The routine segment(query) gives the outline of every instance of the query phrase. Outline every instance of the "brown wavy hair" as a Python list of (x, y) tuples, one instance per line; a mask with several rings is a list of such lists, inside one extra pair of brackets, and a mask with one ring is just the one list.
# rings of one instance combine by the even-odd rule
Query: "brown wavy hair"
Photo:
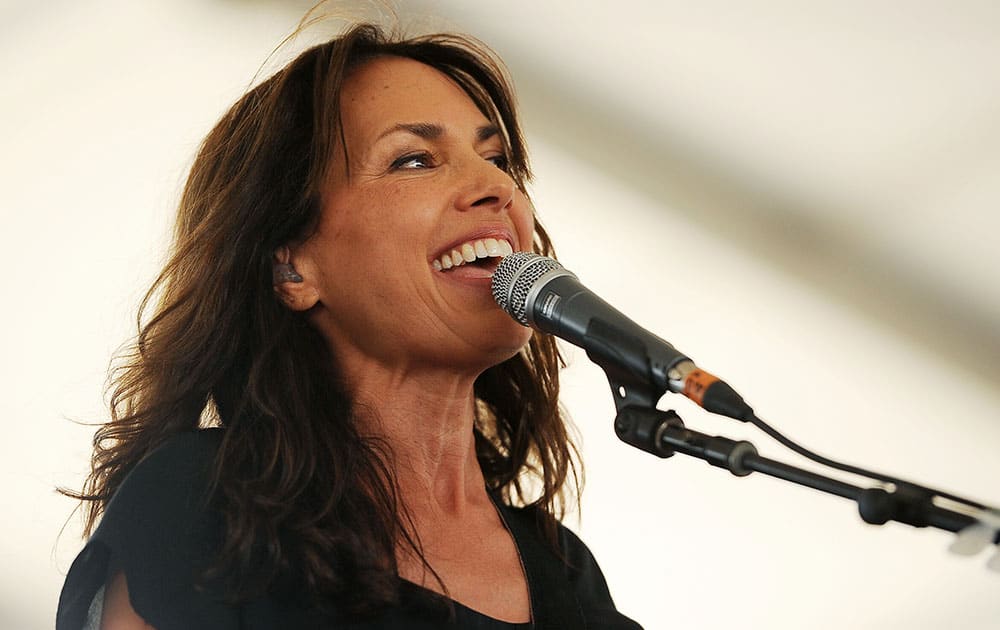
[[(397, 599), (395, 548), (402, 543), (423, 558), (407, 523), (387, 456), (388, 446), (361, 434), (328, 344), (303, 316), (280, 305), (271, 285), (274, 250), (310, 234), (321, 213), (320, 193), (340, 132), (340, 89), (351, 70), (378, 55), (405, 56), (438, 69), (460, 85), (489, 119), (500, 127), (512, 178), (523, 191), (531, 177), (525, 145), (516, 114), (512, 88), (502, 63), (483, 45), (468, 37), (446, 34), (404, 38), (368, 23), (355, 25), (338, 38), (309, 49), (244, 95), (220, 120), (201, 145), (181, 199), (169, 261), (144, 298), (138, 314), (139, 335), (111, 374), (110, 421), (97, 429), (91, 472), (79, 497), (86, 507), (86, 533), (90, 534), (114, 492), (141, 459), (176, 434), (212, 425), (225, 428), (210, 480), (224, 520), (223, 543), (214, 566), (241, 579), (236, 598), (257, 595), (289, 576), (316, 601), (332, 601), (353, 612), (373, 611)], [(518, 355), (482, 373), (474, 385), (477, 399), (476, 452), (489, 488), (509, 503), (534, 505), (541, 525), (553, 541), (557, 518), (562, 518), (564, 489), (578, 480), (578, 460), (557, 401), (562, 360), (551, 337), (536, 333)], [(552, 244), (544, 229), (536, 223), (535, 250), (552, 256)]]

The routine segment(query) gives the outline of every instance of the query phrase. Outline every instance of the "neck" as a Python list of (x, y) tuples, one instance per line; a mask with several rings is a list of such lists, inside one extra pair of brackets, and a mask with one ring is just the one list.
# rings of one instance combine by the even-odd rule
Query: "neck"
[(485, 491), (485, 481), (476, 458), (473, 428), (475, 416), (474, 377), (432, 370), (393, 372), (366, 370), (356, 373), (349, 383), (363, 431), (385, 440), (391, 449), (390, 462), (402, 498), (414, 519), (449, 517), (460, 518), (470, 509), (481, 507), (488, 497)]

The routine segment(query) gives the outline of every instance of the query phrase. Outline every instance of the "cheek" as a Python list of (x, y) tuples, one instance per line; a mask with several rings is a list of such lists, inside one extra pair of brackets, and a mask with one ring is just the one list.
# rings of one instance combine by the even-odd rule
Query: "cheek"
[(377, 199), (360, 198), (329, 208), (329, 218), (321, 225), (316, 245), (325, 250), (321, 254), (331, 266), (352, 268), (372, 264), (373, 260), (385, 261), (394, 250), (394, 242), (406, 238), (405, 225), (394, 224), (393, 219), (404, 215), (394, 204), (392, 199)]
[(511, 214), (512, 220), (517, 231), (521, 249), (525, 251), (532, 251), (534, 248), (533, 243), (535, 222), (533, 206), (522, 192), (518, 191), (516, 193), (516, 202)]

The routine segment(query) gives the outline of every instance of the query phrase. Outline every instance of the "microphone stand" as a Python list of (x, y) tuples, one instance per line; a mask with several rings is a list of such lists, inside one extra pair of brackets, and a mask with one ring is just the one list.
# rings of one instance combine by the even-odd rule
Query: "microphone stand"
[[(906, 484), (894, 484), (892, 491), (877, 487), (863, 488), (758, 455), (756, 447), (751, 442), (704, 434), (687, 428), (674, 410), (664, 411), (642, 405), (620, 404), (614, 427), (619, 438), (630, 445), (663, 458), (679, 453), (702, 459), (713, 466), (727, 469), (735, 476), (742, 477), (757, 472), (852, 500), (857, 503), (861, 518), (867, 523), (879, 525), (895, 521), (918, 527), (932, 527), (956, 533), (980, 521), (974, 516), (934, 504), (934, 494), (922, 488)], [(1000, 531), (993, 531), (992, 544), (1000, 544)]]

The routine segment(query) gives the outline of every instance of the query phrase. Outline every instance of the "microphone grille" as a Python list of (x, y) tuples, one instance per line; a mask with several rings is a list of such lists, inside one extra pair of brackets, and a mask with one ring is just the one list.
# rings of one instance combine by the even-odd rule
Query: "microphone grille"
[(501, 308), (522, 325), (529, 326), (526, 310), (527, 299), (531, 289), (537, 280), (550, 271), (564, 267), (554, 259), (530, 252), (516, 252), (503, 259), (493, 275), (491, 286), (494, 299)]

